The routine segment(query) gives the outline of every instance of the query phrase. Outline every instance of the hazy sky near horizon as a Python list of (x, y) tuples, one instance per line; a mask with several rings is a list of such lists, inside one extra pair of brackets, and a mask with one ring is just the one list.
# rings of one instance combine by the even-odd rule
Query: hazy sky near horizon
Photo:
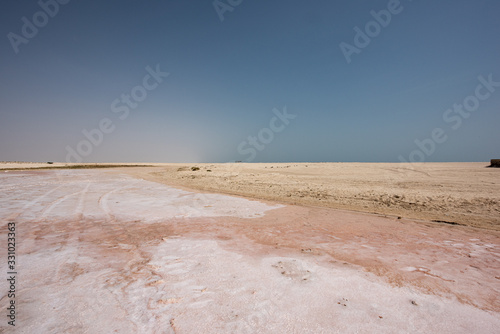
[(222, 162), (233, 161), (276, 162), (357, 161), (361, 162), (424, 161), (484, 161), (500, 157), (500, 0), (426, 0), (304, 1), (207, 0), (203, 1), (156, 0), (22, 1), (7, 0), (0, 14), (0, 26), (3, 37), (0, 49), (0, 161), (160, 162)]

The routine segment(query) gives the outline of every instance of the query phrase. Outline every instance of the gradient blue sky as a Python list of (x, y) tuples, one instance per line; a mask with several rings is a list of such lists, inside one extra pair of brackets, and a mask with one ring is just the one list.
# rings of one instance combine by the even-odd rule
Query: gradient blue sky
[[(369, 11), (386, 9), (390, 1), (256, 1), (244, 0), (220, 19), (211, 1), (150, 0), (71, 1), (59, 7), (59, 12), (15, 53), (7, 34), (11, 32), (22, 36), (23, 16), (32, 22), (33, 15), (42, 9), (36, 1), (6, 0), (0, 15), (0, 27), (4, 37), (0, 50), (0, 161), (65, 161), (68, 146), (74, 149), (85, 138), (81, 131), (97, 128), (102, 118), (110, 118), (115, 128), (81, 160), (88, 162), (220, 162), (248, 159), (236, 149), (240, 144), (270, 125), (275, 107), (297, 116), (254, 157), (255, 162), (349, 161), (392, 162), (408, 156), (418, 148), (414, 141), (429, 138), (434, 128), (442, 128), (448, 139), (435, 145), (434, 153), (425, 156), (425, 161), (483, 161), (500, 157), (500, 87), (455, 129), (443, 119), (444, 111), (474, 94), (480, 74), (500, 82), (500, 0), (401, 0), (402, 9), (359, 54), (354, 54), (349, 65), (338, 45), (342, 42), (353, 44), (355, 25), (363, 29), (373, 18)], [(122, 121), (111, 109), (111, 102), (143, 82), (147, 66), (157, 66), (171, 74)]]

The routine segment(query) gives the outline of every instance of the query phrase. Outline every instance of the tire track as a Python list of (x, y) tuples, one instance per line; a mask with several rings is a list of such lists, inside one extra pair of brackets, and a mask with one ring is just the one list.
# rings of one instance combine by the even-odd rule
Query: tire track
[(14, 220), (16, 219), (29, 208), (35, 205), (49, 195), (66, 185), (60, 185), (50, 190), (44, 194), (38, 197), (34, 200), (33, 201), (28, 203), (22, 208), (20, 212), (15, 212), (10, 215), (5, 219), (8, 220)]
[(87, 191), (88, 185), (84, 188), (85, 189), (69, 194), (70, 195), (65, 195), (59, 198), (51, 203), (43, 210), (42, 211), (38, 218), (39, 220), (43, 219), (54, 209), (59, 205), (67, 200), (72, 197), (79, 194), (83, 194)]
[(88, 192), (89, 186), (90, 188), (90, 182), (89, 184), (88, 182), (83, 191), (80, 192), (80, 197), (78, 201), (77, 205), (75, 209), (74, 214), (77, 218), (78, 220), (82, 220), (84, 215), (83, 212), (84, 208), (84, 204), (85, 196)]
[(100, 196), (99, 201), (98, 199), (98, 204), (100, 208), (105, 214), (108, 218), (108, 221), (112, 222), (116, 222), (116, 217), (112, 212), (108, 204), (109, 199), (110, 195), (114, 193), (122, 190), (127, 188), (131, 188), (140, 181), (135, 181), (137, 182), (133, 182), (133, 184), (120, 187), (107, 192)]
[(98, 201), (98, 204), (100, 208), (105, 214), (107, 216), (107, 220), (110, 222), (116, 222), (116, 216), (112, 214), (108, 204), (108, 199), (110, 195), (126, 187), (121, 187), (116, 189), (115, 189), (105, 193), (106, 194), (101, 195), (101, 196)]

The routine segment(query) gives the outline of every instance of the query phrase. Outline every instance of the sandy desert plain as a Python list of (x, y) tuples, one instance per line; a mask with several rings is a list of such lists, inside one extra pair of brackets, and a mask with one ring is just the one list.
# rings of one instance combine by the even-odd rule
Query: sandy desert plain
[[(39, 333), (498, 333), (500, 321), (500, 168), (485, 168), (489, 163), (427, 163), (416, 166), (386, 163), (124, 164), (117, 164), (110, 168), (66, 168), (67, 164), (0, 163), (0, 213), (2, 220), (0, 231), (5, 261), (1, 261), (0, 307), (2, 311), (0, 332)], [(9, 222), (15, 224), (15, 283), (8, 282), (7, 239)], [(8, 307), (15, 300), (15, 327), (9, 325)], [(15, 298), (9, 295), (14, 286)]]

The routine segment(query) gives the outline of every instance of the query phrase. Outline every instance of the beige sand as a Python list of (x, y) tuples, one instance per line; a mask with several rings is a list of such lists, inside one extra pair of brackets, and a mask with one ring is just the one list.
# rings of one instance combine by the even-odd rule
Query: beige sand
[[(500, 230), (500, 169), (486, 168), (490, 163), (427, 163), (412, 167), (407, 164), (389, 163), (273, 163), (195, 164), (168, 164), (152, 169), (127, 170), (144, 178), (169, 184), (194, 189), (276, 201), (288, 204), (296, 204), (344, 209), (417, 219), (446, 222), (456, 224), (491, 229)], [(201, 168), (193, 171), (192, 166)]]

